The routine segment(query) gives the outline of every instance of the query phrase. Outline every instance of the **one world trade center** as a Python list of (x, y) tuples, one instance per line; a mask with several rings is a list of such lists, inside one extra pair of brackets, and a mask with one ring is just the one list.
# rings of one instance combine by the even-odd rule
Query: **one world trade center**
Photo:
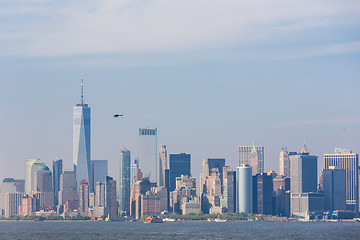
[(88, 104), (85, 104), (83, 98), (83, 79), (81, 85), (81, 103), (76, 105), (73, 109), (73, 154), (74, 170), (76, 174), (77, 185), (84, 179), (89, 183), (90, 173), (90, 128), (91, 116), (90, 118), (91, 110), (89, 106), (88, 108)]

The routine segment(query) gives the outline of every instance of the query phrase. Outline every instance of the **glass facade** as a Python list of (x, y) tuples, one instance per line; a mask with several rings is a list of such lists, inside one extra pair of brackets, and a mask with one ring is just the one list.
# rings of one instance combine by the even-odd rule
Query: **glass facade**
[(60, 176), (62, 172), (63, 162), (62, 164), (62, 159), (57, 159), (53, 161), (53, 182), (54, 200), (54, 206), (55, 208), (58, 204), (58, 193), (60, 190)]
[(108, 176), (108, 160), (91, 160), (91, 166), (90, 187), (89, 185), (90, 192), (94, 192), (95, 191), (95, 187), (97, 182), (103, 182), (106, 180), (106, 176)]
[(76, 177), (77, 183), (80, 183), (84, 178), (88, 183), (91, 172), (90, 171), (90, 115), (91, 111), (87, 104), (79, 104), (73, 108), (73, 155), (74, 169), (76, 169)]
[(32, 171), (31, 173), (32, 164), (37, 160), (35, 159), (29, 159), (25, 161), (25, 193), (28, 195), (32, 194), (31, 193), (31, 189), (32, 185), (31, 181), (32, 177)]
[(170, 154), (169, 157), (169, 166), (170, 164), (169, 173), (169, 183), (170, 181), (169, 191), (171, 191), (175, 190), (176, 186), (176, 177), (181, 177), (181, 175), (186, 175), (190, 177), (191, 175), (191, 154), (181, 153), (179, 154)]
[(264, 146), (254, 146), (254, 143), (253, 146), (240, 146), (238, 147), (239, 153), (239, 166), (243, 164), (250, 165), (250, 156), (253, 149), (255, 149), (256, 150), (258, 163), (257, 165), (258, 169), (257, 173), (263, 173), (264, 171)]
[(152, 182), (156, 182), (158, 178), (157, 177), (157, 130), (156, 128), (154, 129), (144, 128), (139, 130), (138, 148), (139, 154), (139, 166), (142, 172), (143, 172), (143, 176), (147, 178)]
[(120, 164), (119, 191), (119, 206), (120, 214), (123, 215), (129, 215), (130, 213), (130, 168), (131, 162), (130, 151), (124, 148), (121, 152)]

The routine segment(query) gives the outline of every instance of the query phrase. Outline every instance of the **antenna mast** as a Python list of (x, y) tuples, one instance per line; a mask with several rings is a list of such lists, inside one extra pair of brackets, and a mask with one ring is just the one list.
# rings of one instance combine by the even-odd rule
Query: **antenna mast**
[(83, 78), (82, 76), (81, 83), (81, 104), (83, 107)]

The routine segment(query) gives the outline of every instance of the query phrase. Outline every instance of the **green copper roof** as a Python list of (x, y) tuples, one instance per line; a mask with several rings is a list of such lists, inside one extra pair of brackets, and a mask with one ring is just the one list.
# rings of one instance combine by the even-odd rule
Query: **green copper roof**
[(254, 141), (253, 139), (253, 147), (251, 151), (251, 153), (253, 153), (257, 154), (257, 152)]

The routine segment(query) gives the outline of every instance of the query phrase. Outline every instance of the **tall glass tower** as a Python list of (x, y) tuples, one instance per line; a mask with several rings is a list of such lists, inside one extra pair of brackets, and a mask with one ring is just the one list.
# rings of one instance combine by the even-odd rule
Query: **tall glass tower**
[(77, 186), (84, 179), (88, 182), (90, 182), (90, 136), (90, 109), (87, 104), (84, 103), (83, 98), (83, 80), (81, 83), (81, 103), (76, 105), (73, 109), (73, 156), (74, 170), (76, 174)]
[(139, 153), (139, 162), (140, 168), (143, 173), (143, 176), (149, 178), (150, 182), (157, 182), (157, 129), (143, 128), (139, 130), (139, 145), (138, 149)]
[(119, 207), (120, 213), (123, 217), (125, 214), (125, 216), (130, 214), (130, 166), (131, 164), (130, 151), (126, 149), (121, 149), (120, 168), (119, 189)]
[(54, 201), (54, 207), (56, 208), (58, 204), (58, 194), (60, 190), (60, 176), (62, 173), (63, 162), (62, 159), (55, 159), (57, 160), (53, 160), (53, 175), (52, 173), (53, 181)]

